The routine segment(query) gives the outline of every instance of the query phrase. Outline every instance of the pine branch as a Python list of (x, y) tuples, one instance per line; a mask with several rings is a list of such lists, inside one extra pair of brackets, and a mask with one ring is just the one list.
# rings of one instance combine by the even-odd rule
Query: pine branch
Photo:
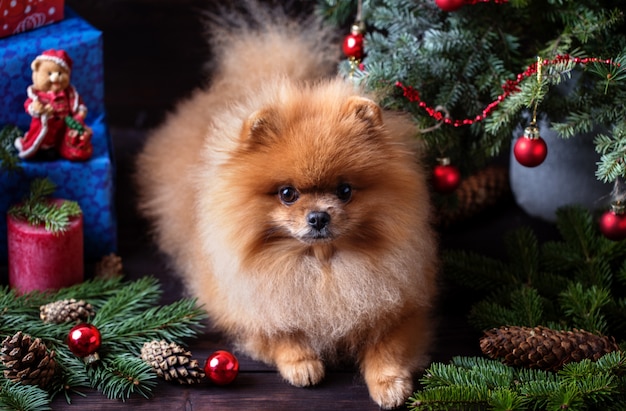
[[(92, 280), (55, 292), (35, 292), (23, 295), (17, 295), (6, 287), (0, 288), (0, 336), (12, 335), (19, 331), (41, 339), (49, 349), (55, 351), (58, 373), (48, 390), (50, 397), (63, 392), (69, 402), (71, 393), (78, 393), (79, 387), (93, 387), (103, 392), (107, 397), (125, 400), (134, 394), (149, 396), (155, 385), (156, 375), (153, 369), (139, 358), (141, 346), (151, 338), (171, 339), (179, 342), (184, 338), (196, 336), (204, 313), (196, 304), (195, 300), (185, 299), (163, 306), (156, 305), (161, 295), (159, 284), (154, 278), (147, 277), (130, 283), (122, 283), (120, 279)], [(91, 323), (98, 327), (102, 337), (102, 345), (98, 351), (101, 361), (87, 368), (82, 360), (71, 353), (65, 340), (73, 323), (52, 324), (43, 322), (39, 317), (39, 306), (66, 298), (89, 299), (97, 312)], [(0, 382), (6, 382), (4, 375), (0, 375)]]
[[(534, 326), (542, 324), (545, 320), (546, 306), (549, 306), (549, 301), (539, 295), (536, 289), (525, 286), (519, 287), (521, 288), (510, 290), (504, 293), (497, 293), (477, 303), (472, 307), (468, 316), (469, 321), (476, 329), (488, 329), (498, 327), (504, 324), (512, 326), (514, 325), (525, 326)], [(497, 298), (502, 301), (496, 301)]]
[[(181, 343), (184, 339), (196, 336), (200, 321), (204, 316), (204, 312), (196, 306), (196, 299), (182, 299), (167, 306), (150, 308), (137, 313), (133, 316), (128, 318), (123, 324), (116, 325), (108, 334), (108, 349), (117, 352), (131, 352), (139, 356), (141, 346), (144, 342), (163, 339), (170, 342)], [(107, 330), (106, 324), (98, 327)], [(100, 324), (94, 320), (94, 325)], [(136, 343), (141, 340), (141, 344)]]
[(607, 324), (602, 309), (611, 302), (611, 298), (609, 290), (600, 288), (593, 286), (584, 289), (581, 283), (570, 283), (569, 287), (560, 295), (560, 303), (564, 313), (577, 327), (594, 333), (606, 335), (608, 333)]
[[(430, 107), (445, 106), (454, 118), (472, 120), (502, 93), (502, 84), (513, 79), (539, 56), (549, 59), (562, 55), (584, 58), (597, 57), (601, 62), (581, 65), (573, 61), (563, 61), (544, 68), (543, 79), (539, 84), (533, 75), (522, 81), (515, 93), (509, 94), (485, 120), (467, 127), (454, 128), (445, 125), (430, 133), (422, 135), (433, 158), (446, 154), (464, 173), (470, 173), (509, 146), (514, 128), (521, 123), (523, 112), (539, 102), (539, 109), (555, 121), (554, 127), (564, 139), (581, 133), (594, 131), (599, 124), (608, 130), (626, 117), (626, 108), (622, 103), (626, 97), (626, 39), (623, 35), (624, 13), (614, 0), (563, 1), (535, 4), (527, 0), (508, 1), (506, 5), (490, 4), (471, 5), (453, 13), (442, 13), (432, 0), (369, 0), (363, 2), (363, 20), (367, 23), (365, 69), (356, 73), (343, 62), (339, 70), (381, 97), (385, 108), (409, 112), (413, 115), (417, 130), (437, 124), (426, 112), (393, 91), (392, 85), (399, 81), (414, 88)], [(625, 156), (623, 152), (611, 151), (604, 154), (598, 166), (597, 178), (604, 181), (613, 181), (619, 177), (626, 178)], [(318, 0), (320, 7), (334, 24), (346, 26), (354, 17), (355, 1)], [(569, 93), (563, 94), (561, 85), (572, 77), (574, 71), (582, 74), (578, 83)], [(605, 59), (610, 59), (616, 64), (607, 64)]]
[(9, 126), (11, 125), (3, 127), (0, 131), (0, 170), (4, 169), (10, 172), (21, 170), (22, 168), (19, 162), (19, 159), (15, 152), (13, 144), (14, 140), (23, 134), (17, 126)]
[(23, 411), (40, 411), (51, 410), (49, 405), (50, 399), (47, 392), (39, 387), (20, 384), (6, 380), (0, 387), (0, 409), (6, 410)]
[(545, 243), (540, 248), (534, 235), (529, 229), (519, 229), (506, 235), (507, 261), (501, 261), (463, 251), (447, 251), (443, 257), (445, 274), (462, 285), (483, 292), (475, 297), (479, 300), (470, 309), (468, 318), (471, 324), (480, 330), (507, 325), (529, 326), (548, 325), (561, 329), (578, 328), (626, 339), (626, 328), (623, 324), (626, 317), (626, 313), (623, 309), (626, 299), (624, 284), (626, 276), (626, 243), (609, 241), (600, 234), (590, 213), (581, 207), (563, 207), (557, 211), (557, 226), (564, 240)]
[(70, 218), (80, 215), (82, 211), (76, 201), (64, 200), (59, 204), (51, 202), (46, 198), (53, 194), (56, 188), (55, 184), (47, 178), (39, 178), (32, 181), (31, 183), (29, 196), (20, 204), (15, 205), (10, 208), (8, 213), (15, 218), (28, 221), (29, 224), (36, 226), (43, 225), (47, 231), (55, 233), (60, 233), (66, 230), (69, 226)]
[(121, 354), (101, 361), (96, 367), (92, 367), (88, 369), (88, 374), (91, 381), (92, 387), (100, 391), (109, 399), (120, 399), (124, 401), (129, 398), (134, 394), (139, 394), (146, 398), (149, 398), (153, 389), (157, 385), (156, 375), (150, 365), (134, 355)]
[(482, 410), (487, 402), (488, 391), (479, 387), (455, 386), (441, 386), (417, 392), (407, 401), (408, 408), (412, 410), (442, 410), (461, 409), (470, 411), (473, 410)]
[(63, 341), (54, 346), (57, 362), (57, 366), (60, 369), (59, 378), (54, 378), (49, 391), (53, 397), (60, 393), (64, 394), (68, 403), (72, 401), (70, 395), (73, 393), (83, 395), (79, 390), (79, 387), (90, 387), (91, 383), (83, 360), (72, 353)]
[(615, 404), (623, 404), (626, 395), (623, 389), (626, 378), (624, 374), (626, 361), (626, 354), (620, 351), (616, 351), (603, 356), (595, 362), (588, 360), (568, 364), (558, 373), (537, 370), (517, 369), (503, 365), (500, 361), (486, 359), (481, 357), (454, 357), (449, 364), (433, 363), (425, 372), (424, 376), (421, 380), (423, 389), (415, 393), (407, 403), (410, 410), (487, 409), (497, 409), (534, 410), (538, 409), (555, 410), (566, 409), (571, 410), (608, 409), (603, 407)]
[(443, 254), (442, 259), (444, 266), (444, 272), (460, 284), (476, 290), (490, 290), (504, 284), (507, 284), (514, 279), (514, 275), (510, 272), (510, 268), (501, 261), (474, 253), (469, 252), (462, 250), (450, 250)]
[[(118, 293), (120, 289), (124, 286), (122, 277), (102, 279), (96, 278), (68, 287), (63, 288), (52, 294), (46, 294), (46, 302), (62, 300), (72, 298), (89, 301), (95, 307), (101, 307), (109, 299)], [(41, 303), (33, 302), (33, 306), (40, 306), (44, 304), (43, 300)], [(33, 299), (32, 296), (28, 298)]]
[(539, 246), (537, 238), (532, 230), (527, 227), (522, 227), (506, 235), (504, 239), (507, 255), (510, 261), (509, 265), (515, 274), (518, 282), (524, 284), (532, 284), (539, 274)]
[(127, 284), (105, 302), (105, 304), (98, 308), (97, 316), (94, 320), (93, 324), (99, 328), (101, 332), (105, 331), (109, 328), (118, 326), (118, 320), (121, 316), (126, 318), (151, 307), (159, 300), (161, 293), (157, 280), (152, 277), (144, 277), (136, 281)]

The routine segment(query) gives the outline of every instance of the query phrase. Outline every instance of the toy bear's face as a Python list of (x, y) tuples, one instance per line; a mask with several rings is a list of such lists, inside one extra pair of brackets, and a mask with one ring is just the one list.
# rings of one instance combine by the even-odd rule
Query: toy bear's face
[(45, 60), (35, 61), (32, 77), (34, 88), (41, 91), (50, 91), (57, 92), (64, 89), (70, 85), (70, 72), (63, 67), (52, 61)]

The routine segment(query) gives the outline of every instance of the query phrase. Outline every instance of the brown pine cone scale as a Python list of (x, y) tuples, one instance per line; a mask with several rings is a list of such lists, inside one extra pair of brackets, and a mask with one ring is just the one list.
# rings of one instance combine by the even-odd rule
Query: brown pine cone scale
[(562, 331), (539, 326), (534, 328), (526, 327), (513, 326), (496, 328), (486, 331), (480, 341), (480, 346), (483, 353), (490, 358), (497, 359), (508, 365), (553, 371), (560, 370), (564, 364), (588, 359), (594, 361), (606, 354), (620, 349), (614, 338), (596, 335), (583, 330)]
[(168, 381), (178, 382), (180, 384), (193, 384), (201, 382), (205, 378), (205, 374), (197, 360), (193, 359), (190, 351), (187, 351), (180, 346), (172, 342), (161, 341), (156, 341), (146, 342), (141, 349), (141, 358), (146, 362), (152, 366), (158, 376)]
[(84, 322), (95, 315), (95, 311), (92, 305), (82, 300), (76, 301), (78, 300), (72, 298), (49, 303), (40, 307), (40, 318), (45, 322), (59, 324), (67, 322)]
[(458, 202), (453, 206), (449, 206), (438, 209), (439, 223), (444, 226), (449, 226), (454, 223), (465, 220), (474, 216), (493, 206), (510, 195), (510, 190), (508, 170), (506, 167), (497, 165), (490, 165), (469, 176), (462, 180), (459, 186), (454, 193)]
[(45, 388), (54, 376), (56, 370), (55, 351), (48, 351), (44, 343), (38, 338), (33, 340), (30, 336), (19, 331), (15, 335), (6, 337), (2, 343), (0, 350), (0, 360), (5, 365), (4, 375), (7, 379), (29, 385), (36, 385)]

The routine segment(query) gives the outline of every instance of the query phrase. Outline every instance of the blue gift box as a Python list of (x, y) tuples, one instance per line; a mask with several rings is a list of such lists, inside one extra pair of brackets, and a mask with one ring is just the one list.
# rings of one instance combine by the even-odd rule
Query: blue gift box
[(13, 124), (27, 129), (30, 123), (30, 117), (24, 110), (27, 87), (32, 84), (31, 62), (44, 51), (50, 49), (64, 49), (73, 60), (73, 68), (71, 74), (71, 82), (81, 96), (88, 110), (87, 123), (105, 113), (102, 47), (102, 33), (70, 10), (66, 8), (65, 13), (66, 18), (62, 21), (27, 32), (0, 39), (0, 110), (0, 124)]
[(33, 59), (47, 49), (64, 49), (73, 60), (71, 84), (76, 88), (88, 110), (86, 122), (92, 129), (93, 156), (86, 162), (73, 162), (62, 159), (51, 161), (20, 160), (21, 172), (8, 172), (0, 169), (0, 263), (7, 262), (7, 242), (6, 213), (10, 206), (20, 201), (29, 192), (30, 180), (39, 177), (48, 177), (58, 186), (55, 197), (77, 201), (83, 210), (84, 227), (85, 259), (95, 261), (117, 249), (117, 230), (114, 206), (114, 166), (110, 136), (105, 120), (102, 53), (102, 33), (90, 25), (75, 13), (66, 8), (64, 20), (32, 31), (0, 39), (0, 70), (3, 74), (0, 78), (0, 127), (10, 124), (16, 125), (23, 131), (27, 131), (32, 118), (24, 111), (24, 103), (27, 97), (26, 90), (32, 82), (30, 65)]
[[(116, 225), (113, 205), (113, 168), (109, 157), (108, 131), (102, 116), (89, 125), (93, 131), (93, 157), (84, 163), (65, 160), (21, 162), (22, 170), (9, 173), (5, 171), (0, 179), (0, 209), (4, 217), (11, 205), (17, 203), (28, 194), (30, 182), (35, 178), (47, 177), (57, 185), (54, 197), (74, 200), (78, 202), (83, 212), (85, 257), (90, 260), (96, 260), (107, 254), (115, 251), (117, 246)], [(6, 218), (1, 218), (0, 223), (0, 247), (3, 261), (7, 256), (7, 236)]]

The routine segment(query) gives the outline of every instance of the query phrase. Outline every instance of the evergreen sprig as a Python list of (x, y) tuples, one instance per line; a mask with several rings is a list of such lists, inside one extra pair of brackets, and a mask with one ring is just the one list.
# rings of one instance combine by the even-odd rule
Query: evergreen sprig
[[(196, 336), (205, 314), (194, 299), (182, 299), (168, 305), (159, 305), (162, 294), (158, 281), (150, 276), (131, 282), (124, 282), (120, 279), (95, 279), (53, 292), (35, 292), (19, 295), (7, 287), (0, 288), (0, 338), (4, 339), (20, 331), (44, 342), (49, 350), (55, 350), (59, 377), (54, 379), (52, 386), (47, 392), (39, 389), (36, 393), (46, 393), (44, 407), (56, 394), (63, 393), (69, 402), (73, 393), (78, 393), (81, 387), (95, 388), (109, 398), (125, 400), (135, 393), (148, 398), (156, 384), (156, 373), (139, 356), (143, 344), (154, 339), (164, 339), (182, 345), (185, 339)], [(67, 298), (83, 299), (93, 305), (96, 315), (90, 322), (98, 328), (102, 336), (102, 344), (98, 351), (101, 361), (88, 366), (71, 352), (65, 342), (69, 331), (75, 324), (71, 323), (56, 324), (44, 323), (39, 317), (41, 305)], [(0, 404), (18, 404), (25, 411), (34, 411), (47, 408), (37, 408), (39, 403), (32, 402), (31, 388), (22, 389), (20, 384), (9, 381), (0, 375), (0, 382), (11, 389), (0, 389)]]
[(16, 126), (10, 125), (6, 125), (0, 131), (0, 168), (10, 172), (14, 171), (21, 170), (21, 166), (19, 162), (19, 158), (16, 154), (13, 144), (16, 138), (20, 137), (22, 134), (21, 130)]
[(494, 259), (465, 251), (450, 251), (444, 254), (445, 273), (458, 283), (479, 291), (483, 297), (470, 310), (470, 322), (480, 330), (508, 325), (530, 326), (547, 325), (558, 329), (579, 328), (592, 332), (612, 335), (621, 340), (626, 339), (623, 324), (626, 319), (625, 303), (626, 293), (624, 285), (626, 250), (626, 244), (609, 240), (599, 233), (591, 213), (579, 206), (569, 206), (557, 210), (557, 224), (562, 240), (547, 242), (540, 246), (535, 234), (525, 226), (507, 235), (507, 260)]
[[(592, 332), (613, 336), (624, 342), (626, 336), (626, 243), (607, 240), (599, 233), (590, 212), (577, 205), (557, 210), (557, 226), (563, 240), (540, 244), (534, 233), (527, 227), (517, 229), (506, 237), (507, 260), (500, 260), (465, 251), (451, 251), (444, 253), (444, 273), (459, 283), (478, 291), (479, 300), (470, 311), (470, 322), (479, 329), (518, 325), (529, 326), (543, 325), (557, 329), (580, 328)], [(411, 410), (557, 410), (626, 410), (626, 351), (617, 351), (605, 355), (595, 362), (584, 360), (567, 364), (557, 373), (533, 369), (515, 368), (485, 357), (456, 357), (448, 364), (434, 363), (424, 372), (421, 389), (410, 398), (408, 405)]]
[(0, 388), (0, 410), (28, 411), (42, 411), (51, 410), (48, 394), (46, 391), (36, 386), (32, 386), (13, 383), (5, 380)]
[(47, 231), (55, 233), (62, 233), (68, 229), (71, 217), (79, 216), (82, 212), (77, 202), (69, 200), (63, 200), (58, 203), (50, 201), (48, 197), (54, 193), (56, 186), (49, 178), (37, 178), (31, 182), (29, 196), (21, 203), (10, 207), (8, 213), (15, 218), (28, 221), (28, 223), (34, 226), (43, 225)]
[(626, 353), (618, 351), (603, 356), (595, 362), (586, 359), (579, 362), (565, 365), (563, 369), (557, 373), (539, 370), (519, 369), (507, 366), (498, 361), (477, 357), (454, 357), (449, 364), (433, 363), (425, 372), (421, 381), (423, 389), (415, 393), (409, 400), (407, 404), (410, 410), (449, 410), (453, 409), (476, 410), (544, 410), (557, 411), (565, 409), (574, 411), (581, 410), (623, 410), (626, 403)]
[[(431, 129), (438, 122), (417, 104), (411, 102), (393, 85), (399, 82), (416, 90), (428, 107), (444, 106), (454, 120), (472, 120), (500, 96), (507, 81), (513, 81), (540, 57), (551, 60), (560, 55), (584, 58), (599, 58), (601, 62), (585, 64), (563, 61), (544, 68), (542, 81), (538, 82), (536, 76), (525, 77), (514, 94), (507, 95), (487, 117), (468, 126), (455, 127), (447, 125), (419, 134), (429, 149), (432, 162), (438, 157), (446, 156), (465, 173), (471, 173), (510, 146), (516, 127), (528, 125), (530, 114), (537, 105), (539, 117), (551, 119), (551, 127), (564, 139), (583, 133), (610, 135), (621, 144), (604, 144), (596, 175), (598, 179), (606, 182), (626, 177), (626, 153), (623, 149), (626, 139), (626, 107), (622, 103), (626, 97), (626, 44), (624, 10), (619, 0), (571, 0), (536, 2), (525, 0), (468, 4), (453, 12), (444, 12), (431, 0), (362, 0), (362, 19), (366, 26), (365, 49), (362, 70), (344, 60), (339, 66), (339, 72), (381, 97), (384, 108), (408, 112), (413, 116), (417, 131)], [(344, 28), (355, 19), (357, 1), (318, 0), (318, 12), (331, 22)]]

